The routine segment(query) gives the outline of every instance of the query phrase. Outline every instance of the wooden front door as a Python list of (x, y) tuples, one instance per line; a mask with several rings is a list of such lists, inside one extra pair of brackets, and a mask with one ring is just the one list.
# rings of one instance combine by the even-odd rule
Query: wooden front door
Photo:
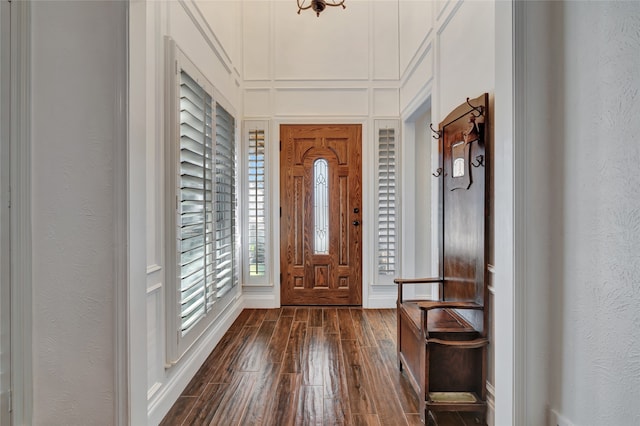
[(281, 199), (281, 305), (360, 305), (362, 300), (361, 239), (362, 234), (361, 133), (361, 125), (280, 125), (281, 146), (280, 165)]

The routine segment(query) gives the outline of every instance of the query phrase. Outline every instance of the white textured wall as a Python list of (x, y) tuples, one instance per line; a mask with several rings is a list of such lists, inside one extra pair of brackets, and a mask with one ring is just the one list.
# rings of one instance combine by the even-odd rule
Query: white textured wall
[(32, 145), (33, 323), (33, 424), (62, 425), (113, 424), (115, 391), (115, 266), (114, 153), (117, 145), (126, 143), (118, 134), (118, 125), (124, 125), (116, 109), (125, 70), (125, 3), (108, 1), (77, 2), (48, 1), (32, 3), (31, 126)]
[(553, 64), (551, 71), (561, 92), (553, 101), (553, 113), (563, 118), (550, 127), (541, 122), (540, 136), (551, 136), (553, 143), (563, 147), (550, 159), (555, 175), (550, 187), (551, 200), (558, 201), (546, 213), (555, 232), (551, 235), (551, 251), (561, 258), (550, 263), (553, 273), (549, 297), (552, 312), (549, 405), (576, 425), (640, 425), (640, 267), (640, 141), (640, 2), (629, 2), (568, 2), (553, 12), (561, 21), (562, 27), (557, 40), (563, 56), (562, 64)]
[(524, 11), (524, 92), (525, 184), (526, 271), (524, 287), (526, 304), (526, 338), (524, 384), (526, 409), (523, 417), (530, 426), (544, 424), (547, 417), (554, 426), (558, 417), (572, 425), (607, 425), (628, 426), (640, 424), (640, 330), (640, 293), (637, 286), (640, 281), (640, 179), (639, 175), (640, 149), (636, 136), (640, 130), (640, 32), (640, 2), (528, 2)]

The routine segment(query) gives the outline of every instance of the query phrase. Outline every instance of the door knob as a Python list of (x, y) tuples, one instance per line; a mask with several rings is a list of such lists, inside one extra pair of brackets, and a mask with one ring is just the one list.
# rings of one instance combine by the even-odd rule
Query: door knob
[(352, 222), (354, 226), (359, 226), (360, 224), (361, 223), (357, 220), (355, 220)]

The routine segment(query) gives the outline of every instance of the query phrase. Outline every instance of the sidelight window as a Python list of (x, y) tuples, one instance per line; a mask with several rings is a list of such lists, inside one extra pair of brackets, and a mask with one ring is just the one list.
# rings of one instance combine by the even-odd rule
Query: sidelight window
[(266, 263), (265, 259), (266, 245), (265, 198), (265, 131), (263, 127), (262, 129), (253, 129), (248, 131), (247, 158), (248, 181), (247, 188), (248, 207), (247, 211), (248, 231), (248, 270), (249, 276), (264, 276), (266, 271)]
[(377, 253), (378, 283), (388, 283), (398, 272), (398, 250), (399, 246), (398, 213), (397, 163), (398, 157), (398, 125), (397, 121), (376, 121), (377, 151), (377, 236)]
[(242, 209), (243, 228), (242, 232), (243, 242), (242, 246), (243, 272), (242, 286), (272, 286), (269, 273), (269, 199), (268, 195), (269, 187), (268, 165), (269, 129), (269, 122), (265, 120), (246, 120), (243, 124), (243, 129), (244, 148), (243, 153), (245, 170), (243, 182), (245, 190), (241, 191), (245, 208)]

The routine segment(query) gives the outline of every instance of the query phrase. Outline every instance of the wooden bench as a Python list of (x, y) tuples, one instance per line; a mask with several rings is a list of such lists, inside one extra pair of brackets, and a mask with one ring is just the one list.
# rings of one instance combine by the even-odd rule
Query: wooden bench
[(420, 300), (402, 300), (403, 286), (417, 282), (406, 283), (399, 278), (397, 311), (398, 321), (398, 358), (400, 370), (404, 370), (415, 391), (419, 398), (421, 416), (425, 422), (428, 411), (474, 411), (480, 413), (483, 418), (486, 410), (485, 377), (483, 373), (488, 340), (463, 317), (459, 313), (458, 309), (482, 310), (482, 306), (476, 304), (463, 302), (457, 303)]

